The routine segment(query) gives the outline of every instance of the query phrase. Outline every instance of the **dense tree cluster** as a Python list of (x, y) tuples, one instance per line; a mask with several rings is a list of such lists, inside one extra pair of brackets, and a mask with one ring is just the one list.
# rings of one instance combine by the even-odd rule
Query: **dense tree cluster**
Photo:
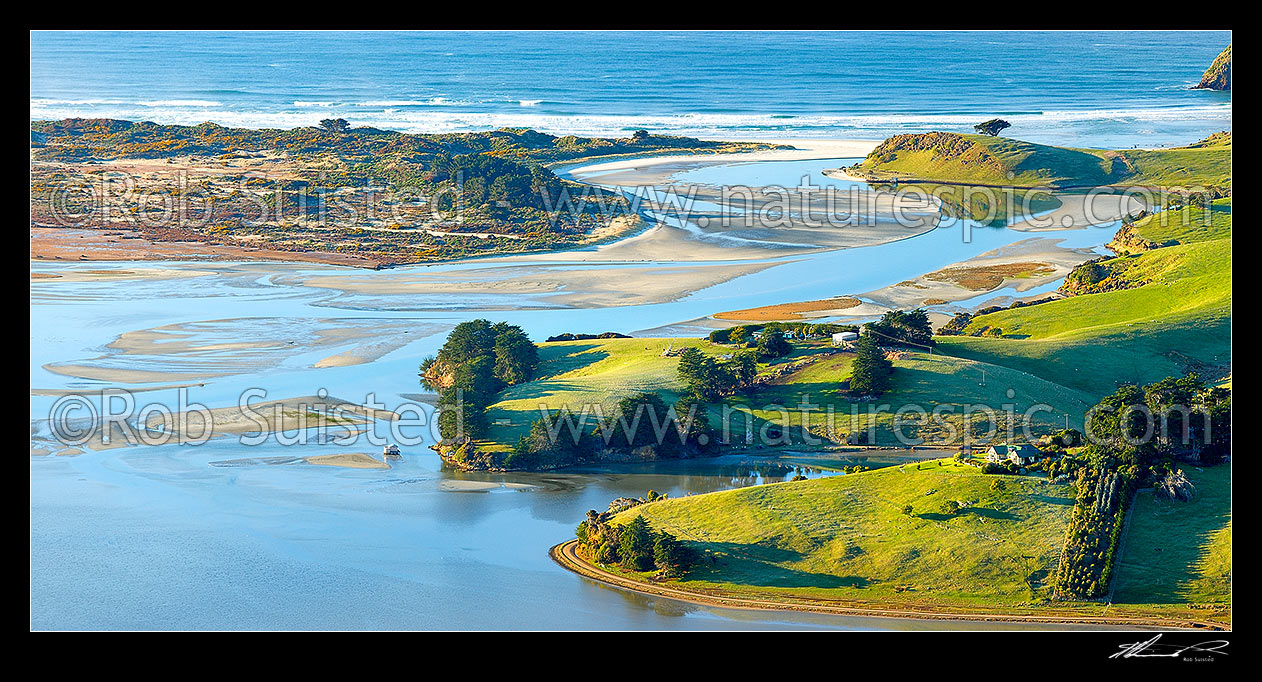
[(1066, 541), (1052, 584), (1057, 596), (1063, 598), (1095, 598), (1103, 595), (1107, 590), (1124, 519), (1137, 479), (1137, 468), (1132, 465), (1115, 470), (1083, 467), (1078, 470), (1076, 502), (1067, 528)]
[(340, 134), (349, 131), (351, 125), (344, 119), (338, 118), (336, 119), (322, 119), (319, 124), (320, 128), (327, 132)]
[(714, 401), (737, 392), (749, 386), (756, 374), (756, 352), (747, 350), (734, 353), (730, 358), (723, 360), (706, 355), (696, 348), (688, 348), (681, 353), (678, 368), (679, 377), (688, 388), (690, 397), (699, 401)]
[(762, 330), (755, 343), (755, 352), (759, 360), (766, 361), (785, 356), (792, 352), (792, 346), (785, 337), (785, 333), (777, 327), (770, 326)]
[(1088, 415), (1087, 426), (1090, 443), (1086, 452), (1102, 468), (1115, 464), (1148, 466), (1163, 458), (1182, 458), (1213, 465), (1231, 452), (1231, 392), (1227, 389), (1207, 386), (1197, 374), (1191, 373), (1182, 377), (1170, 377), (1144, 386), (1124, 385), (1102, 400)]
[(652, 447), (657, 458), (682, 458), (712, 450), (718, 446), (718, 440), (713, 436), (704, 406), (684, 399), (673, 405), (667, 405), (657, 393), (645, 392), (623, 398), (618, 402), (613, 412), (597, 425), (595, 433), (606, 449), (632, 451), (646, 446)]
[(503, 158), (481, 154), (450, 155), (438, 154), (431, 164), (432, 181), (440, 188), (435, 197), (439, 209), (455, 210), (457, 201), (462, 201), (465, 208), (481, 208), (487, 212), (507, 214), (509, 208), (522, 206), (544, 209), (556, 206), (562, 187), (560, 179), (551, 171), (539, 165), (527, 165)]
[(595, 459), (601, 451), (601, 444), (591, 433), (581, 427), (568, 411), (559, 411), (535, 420), (527, 434), (522, 435), (502, 463), (504, 469), (544, 470), (564, 467)]
[(656, 570), (658, 577), (671, 578), (684, 577), (698, 562), (698, 553), (666, 531), (655, 531), (641, 514), (621, 526), (610, 523), (611, 513), (597, 513), (593, 509), (575, 531), (584, 553), (590, 560), (607, 565), (617, 565), (627, 571), (644, 572)]
[(708, 339), (711, 343), (747, 346), (756, 343), (755, 333), (771, 328), (782, 333), (788, 332), (799, 338), (813, 338), (828, 337), (835, 333), (848, 331), (857, 332), (858, 326), (830, 323), (777, 322), (765, 324), (740, 325), (728, 328), (715, 330), (709, 334)]
[(550, 343), (554, 342), (580, 340), (587, 340), (617, 338), (632, 338), (628, 335), (615, 332), (603, 332), (598, 334), (574, 333), (568, 332), (556, 335), (547, 338), (546, 341)]
[(419, 368), (423, 386), (439, 393), (441, 404), (451, 409), (444, 409), (439, 416), (440, 432), (444, 439), (452, 439), (462, 434), (475, 440), (485, 432), (485, 411), (502, 388), (531, 380), (538, 365), (537, 349), (520, 327), (502, 322), (493, 324), (485, 318), (457, 324), (436, 356), (426, 359)]
[(926, 313), (922, 308), (910, 311), (894, 310), (886, 312), (878, 321), (865, 324), (867, 332), (877, 334), (881, 343), (888, 345), (897, 345), (901, 344), (922, 347), (930, 347), (934, 345), (932, 328)]
[(624, 397), (590, 429), (585, 428), (584, 420), (565, 409), (534, 420), (529, 432), (521, 437), (501, 464), (504, 469), (553, 469), (593, 460), (608, 452), (629, 453), (647, 447), (652, 449), (654, 459), (686, 458), (715, 451), (720, 441), (713, 435), (704, 406), (684, 400), (669, 406), (657, 393), (646, 392)]

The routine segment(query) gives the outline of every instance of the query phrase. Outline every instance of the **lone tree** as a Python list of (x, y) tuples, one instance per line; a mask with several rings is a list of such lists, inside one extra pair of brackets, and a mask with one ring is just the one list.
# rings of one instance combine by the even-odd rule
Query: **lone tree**
[(1004, 129), (1011, 127), (1011, 124), (1004, 120), (995, 118), (974, 126), (975, 130), (980, 134), (995, 136)]
[(882, 353), (872, 334), (864, 334), (856, 344), (856, 356), (853, 362), (849, 387), (851, 392), (859, 395), (878, 396), (889, 388), (893, 367), (892, 362)]
[(336, 119), (324, 119), (320, 121), (319, 127), (327, 132), (342, 134), (349, 130), (350, 126), (349, 122), (344, 119), (338, 118)]
[(640, 141), (645, 140), (650, 136), (647, 130), (640, 129), (633, 132), (631, 139), (635, 141)]

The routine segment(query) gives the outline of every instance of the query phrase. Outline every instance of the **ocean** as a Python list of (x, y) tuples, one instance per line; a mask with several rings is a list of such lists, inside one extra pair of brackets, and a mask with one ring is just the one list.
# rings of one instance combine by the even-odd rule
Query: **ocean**
[(974, 123), (1000, 116), (1014, 124), (1004, 135), (1041, 143), (1118, 148), (1183, 144), (1231, 127), (1231, 93), (1191, 90), (1205, 68), (1231, 40), (1231, 32), (979, 32), (32, 32), (30, 118), (108, 117), (182, 124), (210, 121), (229, 126), (284, 128), (311, 125), (323, 118), (343, 117), (355, 125), (413, 132), (456, 132), (520, 126), (560, 135), (623, 136), (634, 130), (720, 139), (769, 139), (799, 137), (880, 139), (892, 134), (930, 130), (969, 131)]

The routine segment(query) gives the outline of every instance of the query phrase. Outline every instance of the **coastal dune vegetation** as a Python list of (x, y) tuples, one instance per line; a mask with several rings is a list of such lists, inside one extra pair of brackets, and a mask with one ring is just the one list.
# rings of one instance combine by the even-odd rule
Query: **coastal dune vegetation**
[[(80, 118), (31, 122), (31, 223), (42, 230), (74, 229), (107, 230), (130, 238), (133, 253), (162, 245), (196, 243), (216, 248), (226, 255), (282, 258), (287, 254), (373, 267), (444, 260), (485, 254), (555, 249), (599, 242), (635, 231), (639, 218), (622, 194), (564, 180), (551, 169), (557, 164), (592, 158), (617, 158), (648, 154), (720, 153), (774, 148), (770, 144), (706, 141), (637, 131), (625, 138), (555, 136), (520, 127), (470, 133), (410, 134), (352, 125), (341, 118), (290, 130), (229, 128), (212, 123), (186, 126), (117, 120)], [(56, 234), (34, 231), (32, 248), (40, 255), (42, 239), (55, 240)], [(168, 221), (161, 206), (174, 200), (180, 221)]]

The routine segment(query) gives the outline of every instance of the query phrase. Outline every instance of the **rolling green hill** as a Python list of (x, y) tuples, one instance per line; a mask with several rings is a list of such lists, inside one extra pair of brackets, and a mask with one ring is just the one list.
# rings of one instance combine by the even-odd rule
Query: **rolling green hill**
[[(1112, 600), (1070, 601), (1051, 598), (1047, 581), (1059, 558), (1075, 493), (1069, 484), (1054, 484), (1041, 476), (986, 475), (976, 468), (946, 459), (826, 478), (764, 485), (642, 504), (619, 514), (613, 522), (621, 525), (640, 515), (656, 530), (667, 531), (701, 553), (698, 565), (682, 579), (667, 584), (702, 599), (737, 598), (777, 602), (786, 606), (840, 605), (854, 608), (1041, 618), (1132, 618), (1172, 624), (1230, 623), (1230, 466), (1188, 471), (1199, 492), (1192, 502), (1159, 502), (1146, 490), (1138, 494), (1120, 555)], [(651, 576), (605, 566), (622, 577), (645, 580)]]
[[(966, 428), (964, 414), (970, 405), (990, 405), (999, 411), (1001, 405), (1012, 404), (1018, 414), (1037, 404), (1050, 405), (1051, 411), (1032, 414), (1032, 427), (1050, 431), (1064, 426), (1065, 415), (1069, 415), (1069, 426), (1081, 427), (1081, 417), (1093, 402), (1089, 394), (1065, 387), (1018, 370), (965, 358), (937, 354), (902, 352), (896, 360), (891, 389), (876, 401), (887, 409), (870, 414), (870, 402), (849, 398), (843, 390), (854, 354), (828, 355), (731, 400), (733, 405), (749, 408), (757, 420), (783, 424), (787, 415), (796, 443), (798, 429), (804, 422), (799, 406), (804, 399), (819, 407), (808, 414), (809, 432), (823, 438), (829, 431), (828, 407), (833, 407), (833, 431), (841, 436), (875, 426), (876, 445), (899, 445), (894, 432), (895, 413), (902, 407), (922, 406), (928, 412), (940, 406), (951, 411), (942, 413), (940, 423), (929, 420), (920, 424), (906, 424), (901, 431), (909, 437), (926, 439), (926, 444), (955, 447)], [(734, 419), (734, 430), (743, 429), (743, 423)], [(904, 418), (909, 422), (918, 416), (912, 411)]]
[[(677, 585), (687, 588), (773, 595), (919, 605), (1022, 605), (1038, 598), (1043, 590), (1041, 582), (1057, 558), (1074, 496), (1069, 486), (1032, 478), (981, 474), (977, 469), (945, 459), (822, 479), (757, 486), (641, 505), (619, 515), (617, 523), (642, 514), (655, 529), (667, 530), (698, 548), (717, 554), (719, 563), (704, 564)], [(964, 507), (955, 514), (946, 513), (945, 507), (952, 499)], [(913, 506), (911, 515), (903, 514), (904, 504)], [(1033, 575), (1033, 590), (1025, 580)]]
[(1131, 511), (1131, 519), (1117, 565), (1114, 581), (1114, 601), (1123, 604), (1189, 603), (1204, 609), (1218, 607), (1229, 611), (1231, 598), (1231, 466), (1224, 465), (1200, 470), (1189, 466), (1183, 469), (1197, 489), (1197, 496), (1189, 502), (1157, 500), (1147, 491), (1139, 492)]
[[(1134, 252), (1167, 246), (1196, 243), (1227, 238), (1231, 237), (1231, 196), (1212, 201), (1208, 210), (1202, 206), (1185, 206), (1181, 208), (1152, 214), (1120, 230), (1112, 246), (1122, 246), (1121, 251)], [(1143, 245), (1132, 249), (1130, 241), (1138, 241)]]
[(992, 136), (932, 132), (894, 136), (884, 142), (851, 170), (877, 181), (893, 179), (931, 183), (991, 185), (1009, 187), (1091, 187), (1109, 185), (1172, 187), (1196, 185), (1220, 187), (1230, 184), (1231, 162), (1231, 134), (1224, 133), (1188, 147), (1153, 150), (1104, 150), (1063, 148)]
[(676, 401), (684, 389), (677, 376), (678, 357), (661, 355), (668, 348), (695, 347), (713, 355), (727, 350), (710, 344), (702, 339), (688, 338), (668, 339), (615, 338), (538, 344), (540, 362), (535, 379), (505, 390), (488, 409), (487, 420), (492, 426), (490, 438), (478, 444), (479, 449), (496, 452), (509, 450), (540, 416), (541, 403), (554, 411), (569, 406), (577, 415), (585, 404), (601, 404), (606, 414), (611, 414), (618, 399), (641, 392), (657, 392), (670, 402)]
[(940, 337), (939, 346), (943, 352), (1028, 372), (1061, 385), (1102, 397), (1123, 382), (1145, 383), (1195, 370), (1210, 378), (1230, 372), (1231, 306), (1231, 239), (1227, 238), (1166, 247), (1102, 263), (1117, 265), (1118, 277), (1137, 287), (1086, 295), (974, 317), (963, 333), (969, 334), (988, 326), (1001, 328), (1005, 338), (985, 338), (966, 336)]
[[(875, 424), (878, 444), (897, 445), (892, 429), (896, 410), (906, 405), (921, 405), (927, 411), (942, 403), (954, 409), (942, 419), (962, 431), (965, 407), (975, 404), (998, 406), (1011, 402), (1019, 413), (1038, 403), (1050, 405), (1054, 411), (1034, 414), (1035, 427), (1063, 428), (1065, 415), (1070, 415), (1070, 425), (1080, 427), (1081, 416), (1091, 403), (1091, 395), (1019, 371), (970, 359), (937, 354), (905, 353), (895, 361), (894, 387), (878, 401), (888, 407), (869, 416), (868, 403), (854, 400), (844, 392), (854, 353), (834, 353), (829, 341), (797, 341), (792, 354), (760, 367), (764, 382), (727, 400), (730, 405), (753, 413), (755, 434), (767, 423), (789, 425), (794, 447), (803, 445), (801, 401), (806, 398), (814, 407), (806, 421), (811, 433), (824, 437), (828, 432), (828, 408), (834, 410), (833, 431), (840, 436)], [(540, 404), (555, 412), (567, 406), (577, 415), (585, 405), (599, 403), (608, 415), (620, 398), (646, 391), (656, 392), (668, 403), (674, 403), (685, 391), (677, 376), (678, 357), (661, 355), (666, 348), (695, 347), (712, 356), (730, 353), (734, 349), (694, 338), (646, 339), (635, 338), (559, 342), (539, 344), (540, 365), (536, 379), (505, 389), (488, 409), (489, 436), (476, 444), (480, 451), (506, 453), (540, 416)], [(941, 424), (909, 425), (903, 430), (909, 437), (948, 438), (950, 430)], [(731, 443), (741, 444), (745, 430), (744, 416), (735, 412), (729, 420)], [(710, 424), (718, 430), (723, 425), (720, 406), (710, 406)], [(858, 421), (851, 422), (852, 409), (858, 412)]]

